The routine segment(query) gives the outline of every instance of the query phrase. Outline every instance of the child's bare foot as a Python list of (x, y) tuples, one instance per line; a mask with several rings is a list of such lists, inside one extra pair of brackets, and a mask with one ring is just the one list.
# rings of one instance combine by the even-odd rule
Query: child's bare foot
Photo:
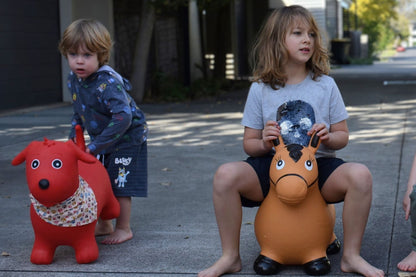
[(357, 256), (359, 255), (347, 258), (343, 255), (341, 262), (341, 269), (343, 272), (358, 273), (364, 276), (369, 277), (380, 277), (385, 276), (384, 272), (381, 270), (371, 265), (360, 256)]
[(406, 271), (415, 271), (416, 269), (416, 253), (415, 251), (411, 251), (409, 255), (400, 262), (399, 262), (397, 266), (399, 270)]
[(119, 244), (124, 242), (133, 238), (133, 234), (131, 230), (129, 229), (128, 231), (123, 229), (118, 229), (116, 228), (114, 232), (104, 239), (104, 240), (100, 242), (103, 244), (111, 245), (109, 244)]
[(222, 256), (219, 260), (210, 267), (200, 272), (199, 271), (198, 277), (218, 277), (224, 274), (229, 273), (233, 273), (238, 272), (240, 271), (242, 266), (241, 264), (241, 260), (239, 256), (235, 259), (230, 258), (226, 256)]
[(98, 220), (98, 223), (96, 224), (95, 231), (95, 236), (100, 236), (109, 235), (114, 232), (112, 222), (111, 220)]

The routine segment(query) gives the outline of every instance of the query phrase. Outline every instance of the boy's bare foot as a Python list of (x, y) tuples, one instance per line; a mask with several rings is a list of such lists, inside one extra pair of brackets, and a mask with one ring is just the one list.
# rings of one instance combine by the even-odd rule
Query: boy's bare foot
[(218, 277), (224, 274), (229, 273), (233, 273), (238, 272), (242, 269), (241, 260), (239, 256), (235, 259), (230, 258), (226, 256), (222, 256), (219, 260), (210, 267), (200, 272), (199, 271), (198, 277)]
[(406, 271), (415, 271), (416, 269), (416, 253), (415, 251), (411, 251), (409, 255), (400, 262), (398, 263), (397, 267), (399, 270)]
[(100, 243), (109, 245), (112, 244), (119, 244), (124, 242), (133, 238), (133, 234), (131, 230), (118, 229), (116, 228), (114, 232), (104, 239), (104, 240)]
[(364, 276), (369, 277), (380, 277), (385, 276), (384, 272), (381, 270), (371, 265), (360, 256), (356, 255), (358, 256), (349, 257), (348, 259), (344, 256), (342, 257), (341, 264), (341, 270), (344, 272), (354, 273), (358, 273)]
[(95, 228), (95, 236), (99, 236), (110, 235), (114, 231), (113, 227), (112, 222), (111, 220), (107, 220), (103, 221), (104, 220), (99, 220)]

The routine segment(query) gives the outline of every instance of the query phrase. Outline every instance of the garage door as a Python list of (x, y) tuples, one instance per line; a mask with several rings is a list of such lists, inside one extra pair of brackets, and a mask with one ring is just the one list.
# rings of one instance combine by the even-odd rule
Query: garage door
[(57, 47), (60, 36), (59, 29), (59, 0), (2, 0), (0, 12), (0, 112), (20, 108), (50, 104), (62, 101), (60, 55)]

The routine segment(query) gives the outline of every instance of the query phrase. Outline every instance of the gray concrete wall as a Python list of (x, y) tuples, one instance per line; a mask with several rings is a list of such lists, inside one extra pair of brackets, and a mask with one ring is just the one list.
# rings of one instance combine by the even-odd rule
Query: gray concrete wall
[[(98, 20), (107, 27), (113, 39), (114, 37), (113, 8), (113, 1), (111, 0), (59, 0), (60, 14), (60, 23), (61, 27), (60, 29), (61, 35), (70, 23), (77, 19), (84, 18), (92, 18)], [(67, 77), (70, 71), (69, 67), (65, 58), (62, 56), (62, 69), (61, 67), (62, 75), (62, 97), (64, 102), (70, 102), (71, 100), (66, 83)], [(114, 56), (113, 54), (110, 60), (110, 65), (114, 65)]]

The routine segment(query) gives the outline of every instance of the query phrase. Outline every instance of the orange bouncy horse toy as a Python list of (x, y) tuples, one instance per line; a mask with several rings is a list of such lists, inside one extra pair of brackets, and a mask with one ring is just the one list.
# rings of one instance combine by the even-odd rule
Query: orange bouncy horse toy
[(12, 164), (17, 166), (26, 160), (26, 176), (31, 198), (30, 214), (35, 236), (35, 239), (31, 255), (31, 262), (35, 264), (50, 264), (53, 260), (53, 256), (58, 245), (68, 245), (74, 247), (77, 263), (89, 263), (95, 261), (99, 256), (98, 246), (94, 235), (97, 218), (110, 219), (118, 217), (120, 210), (119, 204), (112, 191), (110, 180), (107, 172), (103, 165), (93, 156), (85, 152), (85, 144), (81, 128), (77, 125), (76, 130), (77, 145), (72, 141), (62, 142), (45, 139), (43, 142), (33, 141), (13, 159)]
[(276, 153), (273, 158), (270, 168), (270, 191), (259, 208), (255, 220), (255, 233), (261, 248), (261, 252), (254, 264), (254, 270), (261, 275), (270, 275), (275, 274), (281, 269), (282, 265), (302, 265), (306, 273), (310, 275), (324, 275), (330, 271), (330, 263), (326, 253), (335, 253), (339, 251), (339, 243), (333, 232), (335, 220), (335, 210), (333, 205), (328, 205), (321, 195), (318, 185), (318, 170), (315, 155), (320, 143), (319, 137), (314, 133), (307, 147), (297, 144), (284, 145), (282, 137), (277, 138), (275, 145)]

